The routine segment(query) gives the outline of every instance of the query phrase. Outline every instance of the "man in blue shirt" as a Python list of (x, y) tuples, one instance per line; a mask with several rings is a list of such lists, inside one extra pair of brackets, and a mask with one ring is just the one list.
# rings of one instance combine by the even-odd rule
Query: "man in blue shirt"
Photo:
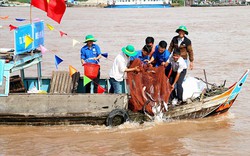
[(156, 46), (155, 51), (153, 54), (153, 55), (148, 63), (153, 63), (151, 62), (155, 61), (155, 67), (157, 67), (161, 65), (164, 65), (165, 63), (168, 59), (170, 55), (170, 52), (166, 49), (167, 45), (167, 42), (165, 41), (160, 41), (158, 45)]
[(148, 62), (150, 59), (149, 55), (152, 49), (151, 46), (145, 45), (142, 49), (142, 50), (137, 51), (137, 55), (130, 57), (131, 62), (132, 61), (138, 58), (139, 59), (144, 63)]
[(146, 45), (150, 46), (151, 47), (151, 51), (149, 55), (150, 57), (150, 59), (155, 51), (154, 38), (149, 36), (149, 38), (148, 36), (145, 40)]
[[(82, 65), (86, 63), (88, 63), (99, 64), (99, 60), (101, 57), (101, 52), (100, 47), (96, 44), (92, 43), (98, 41), (92, 36), (94, 35), (88, 35), (85, 37), (85, 41), (86, 45), (81, 48), (81, 61)], [(100, 71), (99, 69), (98, 75), (94, 80), (93, 78), (94, 84), (94, 93), (97, 93), (97, 89), (100, 77)], [(91, 82), (85, 86), (86, 90), (86, 93), (90, 93)]]

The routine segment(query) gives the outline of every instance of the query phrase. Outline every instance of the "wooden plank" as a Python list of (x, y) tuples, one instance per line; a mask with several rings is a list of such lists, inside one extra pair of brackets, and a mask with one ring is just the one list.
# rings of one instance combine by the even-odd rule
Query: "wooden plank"
[(101, 116), (75, 116), (77, 115), (71, 116), (56, 116), (48, 117), (40, 116), (42, 117), (36, 116), (28, 116), (16, 115), (10, 116), (8, 115), (4, 116), (0, 116), (0, 125), (35, 125), (39, 126), (44, 125), (56, 125), (67, 124), (65, 125), (72, 124), (84, 124), (101, 125), (105, 124), (106, 119), (108, 115), (107, 113)]
[(67, 81), (66, 82), (68, 87), (67, 88), (65, 91), (67, 93), (71, 93), (70, 89), (71, 90), (70, 84), (72, 81), (72, 79), (69, 73), (67, 73), (67, 80), (66, 78)]
[(61, 71), (60, 76), (60, 78), (58, 82), (57, 81), (58, 85), (58, 93), (63, 93), (63, 80), (65, 79), (65, 75), (63, 71)]
[(60, 78), (60, 71), (56, 73), (56, 77), (55, 86), (54, 93), (58, 93), (58, 82)]
[(64, 92), (61, 90), (62, 87), (64, 76), (65, 75), (63, 70), (62, 72), (61, 70), (60, 76), (60, 80), (58, 82), (58, 92), (60, 93)]
[(57, 74), (58, 81), (57, 79), (56, 84), (56, 88), (55, 92), (58, 93), (59, 93), (59, 90), (60, 86), (59, 85), (61, 77), (61, 72), (60, 70)]
[(18, 78), (10, 78), (10, 83), (18, 82), (22, 81), (21, 77), (16, 77)]
[(51, 91), (53, 94), (54, 92), (56, 83), (56, 79), (57, 75), (55, 71), (54, 70), (53, 79), (52, 85), (53, 87)]
[(57, 77), (57, 72), (54, 72), (54, 77), (53, 75), (54, 79), (53, 86), (53, 90), (50, 92), (54, 93), (55, 91), (56, 83), (57, 79), (56, 81)]
[(66, 87), (70, 85), (67, 84), (71, 82), (70, 76), (68, 71), (67, 73), (66, 70), (64, 74), (65, 74), (65, 80), (63, 84), (62, 84), (64, 89), (63, 92), (64, 93), (71, 93), (67, 91), (70, 90)]
[(68, 79), (67, 88), (67, 93), (70, 93), (71, 91), (71, 87), (72, 79), (70, 75), (68, 75)]
[(60, 73), (62, 72), (58, 71), (56, 74), (56, 78), (55, 85), (54, 93), (59, 93), (58, 90), (58, 83), (60, 80)]
[(52, 77), (52, 81), (50, 85), (51, 85), (50, 93), (71, 93), (75, 83), (76, 82), (79, 80), (80, 74), (75, 76), (75, 78), (74, 76), (75, 82), (73, 82), (71, 77), (70, 76), (68, 71), (54, 71)]
[(48, 92), (53, 93), (54, 87), (55, 76), (54, 78), (55, 74), (55, 71), (52, 71), (52, 78), (50, 84), (50, 91)]
[(23, 87), (21, 88), (10, 89), (10, 93), (24, 92), (27, 90)]
[(67, 93), (68, 88), (69, 76), (68, 78), (69, 74), (67, 74), (65, 78), (65, 83), (63, 87), (64, 87), (64, 92), (62, 93)]
[(64, 80), (62, 84), (63, 92), (61, 93), (66, 93), (67, 87), (68, 77), (69, 73), (67, 72), (65, 72), (65, 76)]
[(66, 73), (64, 72), (62, 72), (60, 76), (61, 77), (61, 81), (58, 82), (59, 84), (58, 83), (59, 87), (59, 93), (64, 93), (64, 88), (66, 77)]

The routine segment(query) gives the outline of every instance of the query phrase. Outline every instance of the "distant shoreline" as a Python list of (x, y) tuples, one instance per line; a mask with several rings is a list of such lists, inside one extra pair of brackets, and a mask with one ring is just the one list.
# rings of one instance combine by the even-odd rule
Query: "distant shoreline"
[(208, 4), (204, 4), (200, 5), (198, 4), (194, 4), (190, 6), (193, 7), (224, 7), (239, 6), (248, 6), (244, 4), (210, 4), (212, 5)]
[[(224, 3), (226, 4), (195, 4), (188, 6), (179, 6), (171, 5), (171, 7), (224, 7), (241, 6), (250, 6), (246, 4), (228, 4)], [(66, 4), (68, 8), (69, 7), (90, 7), (103, 8), (107, 7), (107, 4), (101, 3), (91, 3), (83, 2), (85, 3), (80, 2), (76, 4), (70, 4), (72, 3)], [(31, 5), (28, 3), (12, 2), (4, 3), (0, 4), (0, 7), (28, 7)]]

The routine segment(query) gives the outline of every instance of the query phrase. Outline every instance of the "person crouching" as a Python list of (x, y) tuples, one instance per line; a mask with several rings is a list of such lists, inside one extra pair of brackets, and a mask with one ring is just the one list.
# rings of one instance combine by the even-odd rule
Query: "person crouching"
[[(176, 97), (178, 101), (177, 104), (177, 105), (184, 104), (183, 99), (183, 89), (182, 84), (186, 74), (187, 66), (187, 65), (185, 61), (181, 56), (180, 50), (179, 49), (175, 49), (173, 53), (172, 52), (168, 60), (166, 61), (165, 66), (166, 67), (169, 65), (167, 64), (171, 64), (171, 69), (172, 71), (169, 78), (169, 81), (171, 85), (171, 89), (172, 91), (170, 97), (170, 101), (174, 100)], [(175, 86), (176, 85), (177, 94), (176, 95)]]
[(141, 49), (143, 50), (138, 50), (136, 55), (131, 57), (130, 56), (130, 61), (132, 61), (136, 59), (141, 59), (139, 60), (143, 63), (147, 63), (150, 59), (149, 55), (152, 49), (150, 46), (146, 45)]

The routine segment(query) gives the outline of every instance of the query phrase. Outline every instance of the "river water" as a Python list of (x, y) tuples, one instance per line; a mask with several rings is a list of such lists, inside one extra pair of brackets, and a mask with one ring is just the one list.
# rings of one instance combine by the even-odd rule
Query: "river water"
[[(72, 39), (82, 42), (86, 34), (93, 34), (102, 51), (109, 53), (109, 59), (101, 59), (101, 77), (106, 77), (115, 56), (120, 52), (122, 47), (128, 44), (133, 44), (137, 49), (141, 49), (147, 36), (155, 36), (156, 44), (161, 40), (171, 41), (172, 37), (176, 35), (175, 31), (178, 26), (182, 24), (186, 25), (189, 32), (188, 36), (192, 41), (195, 57), (194, 70), (188, 71), (188, 75), (204, 78), (202, 69), (206, 69), (208, 81), (221, 85), (226, 78), (228, 87), (239, 79), (246, 69), (250, 69), (250, 19), (250, 6), (243, 7), (179, 8), (157, 9), (114, 9), (92, 8), (67, 8), (66, 12), (60, 25), (48, 18), (45, 13), (32, 7), (32, 18), (39, 18), (56, 28), (53, 32), (45, 28), (45, 47), (49, 50), (43, 56), (43, 76), (50, 76), (54, 68), (54, 54), (65, 60), (59, 66), (59, 70), (68, 70), (68, 66), (72, 65), (81, 72), (82, 68), (80, 64), (79, 51), (83, 43), (72, 47)], [(151, 122), (140, 125), (136, 123), (129, 123), (113, 128), (102, 126), (79, 125), (61, 126), (0, 126), (0, 156), (11, 155), (85, 155), (89, 156), (100, 155), (110, 156), (123, 155), (137, 156), (142, 155), (192, 155), (196, 156), (205, 155), (249, 155), (250, 135), (250, 96), (250, 82), (248, 79), (240, 94), (229, 112), (222, 115), (203, 119), (169, 122)], [(0, 48), (13, 48), (13, 32), (9, 31), (8, 24), (17, 26), (29, 23), (29, 20), (18, 22), (14, 18), (30, 18), (30, 7), (13, 7), (11, 8), (0, 8), (0, 16), (9, 16), (8, 20), (0, 20)], [(34, 76), (35, 68), (27, 71), (27, 76)], [(65, 31), (69, 35), (60, 37), (59, 30)]]

